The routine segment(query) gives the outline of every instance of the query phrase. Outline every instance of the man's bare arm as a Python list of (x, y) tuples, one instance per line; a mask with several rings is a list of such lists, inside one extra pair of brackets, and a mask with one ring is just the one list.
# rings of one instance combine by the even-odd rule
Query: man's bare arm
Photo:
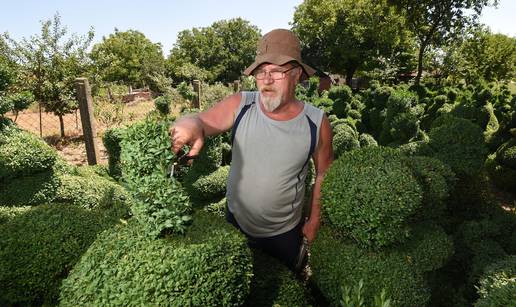
[(237, 93), (227, 97), (209, 109), (198, 114), (190, 115), (185, 116), (176, 121), (170, 129), (170, 133), (172, 140), (173, 150), (176, 154), (184, 145), (192, 146), (188, 155), (193, 156), (198, 154), (204, 143), (204, 137), (218, 134), (228, 130), (232, 127), (234, 120), (236, 111), (241, 101), (241, 94)]
[(305, 224), (303, 228), (303, 234), (311, 243), (315, 238), (320, 226), (321, 212), (320, 200), (321, 192), (321, 186), (324, 176), (324, 175), (331, 164), (333, 160), (332, 137), (332, 130), (328, 119), (324, 114), (320, 129), (320, 134), (319, 143), (313, 155), (313, 158), (315, 166), (316, 176), (311, 199), (311, 207), (309, 219)]

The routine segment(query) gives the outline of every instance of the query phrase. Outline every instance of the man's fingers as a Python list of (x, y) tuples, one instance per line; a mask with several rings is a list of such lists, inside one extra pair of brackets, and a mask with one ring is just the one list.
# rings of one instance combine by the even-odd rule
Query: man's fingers
[(199, 138), (194, 141), (188, 154), (188, 156), (197, 156), (202, 148), (204, 144), (204, 140), (201, 138)]

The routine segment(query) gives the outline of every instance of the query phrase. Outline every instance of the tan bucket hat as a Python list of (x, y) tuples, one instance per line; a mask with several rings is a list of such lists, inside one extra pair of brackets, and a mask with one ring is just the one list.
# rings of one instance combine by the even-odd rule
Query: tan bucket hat
[(269, 63), (279, 65), (283, 65), (289, 62), (294, 61), (300, 64), (304, 72), (303, 79), (314, 74), (315, 70), (302, 62), (301, 53), (300, 41), (292, 31), (284, 29), (276, 29), (269, 32), (262, 37), (258, 43), (257, 55), (256, 55), (255, 60), (244, 72), (245, 75), (250, 76), (257, 67), (263, 63)]

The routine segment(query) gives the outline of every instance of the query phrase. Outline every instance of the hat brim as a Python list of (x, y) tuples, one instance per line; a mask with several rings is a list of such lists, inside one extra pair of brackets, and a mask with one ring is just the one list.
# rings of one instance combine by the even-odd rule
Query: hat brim
[[(294, 61), (298, 63), (302, 67), (304, 74), (308, 77), (313, 75), (317, 71), (311, 67), (303, 63), (292, 57), (279, 54), (269, 54), (271, 53), (261, 56), (257, 56), (254, 63), (253, 63), (243, 72), (247, 76), (251, 75), (256, 68), (260, 65), (264, 63), (269, 63), (277, 65), (283, 65), (289, 62)], [(301, 79), (303, 79), (303, 75), (302, 77)]]

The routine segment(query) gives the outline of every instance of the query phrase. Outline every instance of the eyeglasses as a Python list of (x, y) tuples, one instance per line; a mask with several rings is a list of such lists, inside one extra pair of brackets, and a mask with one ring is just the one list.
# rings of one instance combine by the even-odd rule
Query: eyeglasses
[(254, 75), (257, 80), (262, 80), (267, 78), (267, 74), (274, 80), (280, 80), (285, 78), (286, 77), (286, 73), (300, 66), (295, 66), (283, 71), (265, 71), (261, 70), (256, 72)]

